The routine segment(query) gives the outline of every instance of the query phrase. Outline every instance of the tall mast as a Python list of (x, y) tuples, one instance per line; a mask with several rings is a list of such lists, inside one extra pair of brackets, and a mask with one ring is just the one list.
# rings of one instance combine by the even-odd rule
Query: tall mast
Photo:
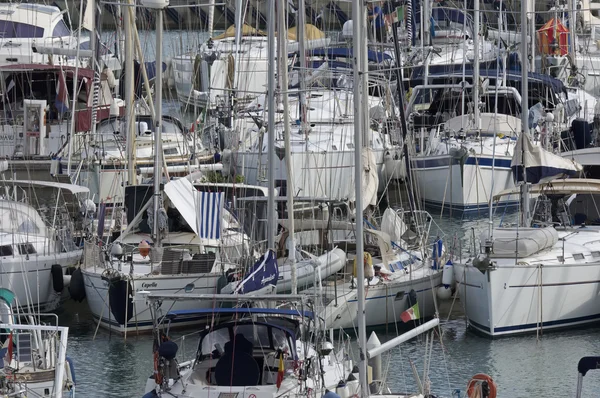
[(154, 126), (154, 202), (153, 235), (155, 247), (160, 246), (159, 222), (160, 198), (160, 192), (162, 176), (162, 147), (161, 143), (162, 129), (162, 71), (162, 51), (163, 29), (163, 11), (169, 4), (169, 0), (142, 0), (142, 5), (156, 10), (156, 74), (154, 88), (155, 99)]
[[(295, 237), (294, 233), (295, 229), (294, 220), (294, 196), (293, 174), (290, 136), (291, 132), (290, 128), (289, 111), (288, 91), (287, 46), (286, 6), (287, 0), (278, 0), (278, 5), (277, 9), (278, 15), (278, 33), (280, 31), (278, 43), (278, 55), (280, 79), (280, 88), (284, 110), (283, 114), (285, 153), (285, 158), (287, 177), (286, 194), (287, 192), (287, 204), (289, 224), (289, 233), (290, 247), (288, 255), (288, 261), (291, 262), (291, 294), (297, 294), (297, 282), (295, 252)], [(304, 41), (302, 36), (297, 37), (298, 42)], [(300, 0), (301, 4), (304, 1)]]
[(367, 383), (366, 350), (367, 336), (366, 338), (365, 312), (364, 267), (363, 262), (364, 254), (362, 206), (362, 131), (364, 124), (363, 119), (366, 115), (363, 114), (362, 97), (365, 89), (362, 73), (367, 71), (362, 70), (364, 53), (366, 52), (366, 42), (364, 38), (366, 32), (364, 8), (361, 2), (355, 0), (352, 7), (353, 25), (354, 97), (354, 136), (355, 166), (355, 209), (356, 215), (355, 220), (357, 275), (358, 334), (360, 357), (358, 365), (359, 369), (359, 380), (361, 388), (360, 396), (365, 397), (369, 395), (369, 388)]
[[(81, 8), (79, 18), (79, 26), (77, 38), (77, 46), (76, 59), (75, 74), (73, 80), (73, 91), (71, 119), (71, 124), (69, 134), (67, 168), (67, 175), (71, 178), (72, 153), (73, 149), (73, 142), (76, 131), (75, 127), (76, 115), (75, 111), (76, 107), (78, 84), (78, 76), (80, 60), (79, 54), (80, 48), (81, 36), (84, 12), (83, 11), (83, 0), (81, 0), (80, 7)], [(71, 183), (77, 183), (74, 181), (70, 178)], [(92, 6), (90, 3), (88, 7)]]
[(480, 5), (479, 0), (474, 0), (474, 25), (473, 40), (474, 50), (473, 73), (473, 90), (474, 110), (474, 114), (476, 130), (480, 131), (480, 123), (479, 104), (480, 100), (479, 83), (480, 77), (479, 66), (480, 36), (479, 38), (480, 24), (480, 11), (479, 13)]
[[(528, 61), (527, 56), (528, 52), (527, 31), (527, 1), (523, 1), (521, 4), (521, 70), (522, 74), (521, 93), (521, 122), (522, 126), (521, 130), (521, 134), (529, 134), (529, 130), (528, 126), (529, 122), (528, 95)], [(527, 226), (529, 218), (529, 207), (528, 202), (526, 170), (524, 153), (523, 152), (521, 158), (523, 174), (523, 184), (522, 207), (521, 211), (522, 219), (522, 225)], [(524, 150), (524, 145), (522, 145), (520, 150)]]
[(299, 71), (299, 108), (300, 124), (303, 135), (307, 138), (308, 129), (306, 127), (307, 110), (306, 103), (306, 89), (305, 76), (307, 68), (305, 45), (305, 21), (306, 17), (305, 4), (305, 0), (299, 0), (299, 4), (297, 12), (297, 31), (298, 49), (300, 70)]
[(275, 177), (274, 166), (274, 161), (275, 119), (275, 97), (274, 97), (276, 86), (275, 78), (276, 68), (275, 45), (275, 25), (276, 21), (275, 14), (275, 10), (276, 0), (269, 0), (268, 7), (268, 98), (268, 125), (267, 129), (268, 143), (268, 192), (267, 215), (267, 239), (268, 249), (274, 249), (275, 223), (275, 188), (274, 181)]
[(125, 113), (124, 123), (126, 138), (127, 161), (128, 167), (128, 185), (136, 185), (135, 160), (135, 144), (136, 136), (133, 122), (135, 118), (134, 113), (134, 85), (133, 48), (132, 17), (133, 9), (131, 0), (127, 0), (125, 7), (122, 8), (124, 17), (123, 19), (124, 41), (124, 56), (122, 60), (124, 69), (124, 81)]

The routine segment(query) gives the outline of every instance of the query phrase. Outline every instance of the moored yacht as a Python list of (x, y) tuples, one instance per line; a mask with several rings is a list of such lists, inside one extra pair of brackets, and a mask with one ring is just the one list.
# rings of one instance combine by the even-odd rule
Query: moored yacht
[[(53, 216), (54, 224), (47, 224), (38, 210), (28, 203), (5, 198), (0, 200), (0, 260), (2, 267), (0, 274), (0, 285), (13, 291), (15, 295), (14, 306), (42, 311), (54, 310), (60, 303), (61, 295), (70, 278), (66, 276), (67, 268), (77, 266), (81, 260), (82, 250), (73, 242), (73, 229), (71, 223), (63, 224), (62, 217)], [(88, 192), (87, 188), (58, 183), (27, 181), (4, 181), (1, 185), (9, 192), (9, 188), (20, 184), (38, 189), (42, 187), (48, 187), (67, 190), (74, 194)]]

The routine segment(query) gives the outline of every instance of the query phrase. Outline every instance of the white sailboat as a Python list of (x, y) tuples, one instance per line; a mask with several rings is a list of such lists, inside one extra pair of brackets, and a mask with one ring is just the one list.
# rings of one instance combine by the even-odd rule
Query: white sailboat
[[(0, 261), (2, 268), (0, 275), (0, 285), (11, 290), (15, 295), (14, 306), (32, 309), (38, 312), (52, 310), (60, 304), (62, 293), (69, 280), (67, 269), (78, 265), (82, 257), (83, 250), (76, 246), (73, 240), (73, 224), (64, 223), (58, 208), (53, 214), (53, 222), (46, 223), (37, 209), (26, 201), (34, 199), (17, 197), (17, 191), (21, 192), (25, 189), (33, 189), (48, 188), (54, 190), (57, 198), (61, 197), (63, 191), (73, 195), (89, 193), (86, 188), (68, 184), (40, 181), (25, 181), (9, 180), (0, 182), (5, 197), (0, 198)], [(63, 205), (57, 201), (56, 206)]]
[[(517, 227), (491, 228), (481, 236), (480, 252), (462, 264), (455, 264), (455, 272), (459, 293), (465, 309), (465, 314), (471, 327), (486, 336), (493, 337), (535, 332), (540, 333), (549, 329), (567, 328), (595, 321), (600, 318), (597, 306), (597, 282), (600, 275), (600, 263), (598, 259), (598, 227), (572, 226), (568, 212), (568, 205), (563, 203), (558, 209), (551, 210), (551, 206), (559, 204), (543, 198), (565, 198), (576, 193), (591, 193), (598, 182), (594, 180), (553, 180), (544, 182), (541, 178), (577, 172), (577, 167), (572, 162), (533, 146), (530, 140), (528, 129), (522, 129), (512, 165), (522, 181), (518, 189), (511, 189), (501, 194), (521, 194), (521, 218)], [(530, 194), (539, 194), (534, 217), (530, 215)], [(522, 11), (522, 24), (526, 24), (525, 11)], [(527, 67), (523, 71), (523, 80), (527, 80)], [(528, 93), (524, 91), (522, 101), (526, 101)], [(523, 114), (522, 126), (528, 122)], [(523, 40), (523, 53), (527, 47)]]

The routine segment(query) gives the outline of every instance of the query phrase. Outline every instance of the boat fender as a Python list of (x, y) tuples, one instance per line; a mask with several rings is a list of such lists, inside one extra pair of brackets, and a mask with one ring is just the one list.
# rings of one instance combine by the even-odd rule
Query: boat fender
[(454, 283), (454, 271), (453, 264), (451, 260), (448, 260), (444, 266), (442, 273), (442, 283), (445, 288), (451, 288)]
[(354, 396), (358, 394), (360, 391), (360, 385), (358, 379), (351, 373), (348, 377), (346, 381), (346, 384), (348, 388), (350, 396)]
[(82, 302), (86, 297), (85, 286), (84, 282), (83, 275), (80, 268), (76, 268), (73, 272), (71, 276), (71, 280), (68, 288), (70, 295), (72, 299), (78, 302)]
[(170, 340), (169, 340), (162, 342), (158, 348), (158, 352), (160, 356), (170, 361), (174, 359), (176, 356), (178, 349), (178, 347), (176, 343)]
[(340, 381), (336, 387), (336, 394), (341, 398), (349, 398), (350, 396), (349, 389), (344, 380), (340, 380)]
[(52, 278), (53, 288), (55, 292), (60, 293), (62, 292), (64, 288), (64, 284), (63, 273), (61, 265), (57, 264), (53, 264), (51, 267), (51, 274)]
[(467, 397), (495, 398), (497, 393), (497, 386), (492, 377), (486, 374), (475, 374), (469, 382), (467, 386)]
[(448, 260), (444, 266), (442, 272), (442, 286), (438, 287), (436, 292), (437, 296), (440, 300), (446, 300), (451, 298), (453, 285), (454, 285), (454, 269), (452, 261)]
[(66, 359), (66, 363), (68, 367), (68, 375), (67, 375), (73, 383), (73, 385), (76, 385), (76, 379), (74, 366), (72, 358), (71, 358), (67, 356)]
[(123, 325), (133, 317), (133, 304), (132, 289), (129, 281), (124, 279), (114, 280), (109, 285), (109, 290), (110, 310), (116, 321), (121, 325)]

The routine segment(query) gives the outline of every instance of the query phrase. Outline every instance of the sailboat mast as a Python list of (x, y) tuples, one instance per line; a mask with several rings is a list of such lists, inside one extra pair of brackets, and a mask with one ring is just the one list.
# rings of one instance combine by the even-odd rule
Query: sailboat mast
[(363, 119), (366, 115), (363, 112), (362, 99), (365, 89), (363, 85), (364, 81), (362, 77), (363, 58), (366, 51), (366, 42), (364, 38), (366, 31), (366, 25), (363, 4), (355, 0), (352, 7), (353, 23), (353, 51), (354, 71), (353, 75), (354, 83), (354, 136), (355, 166), (355, 202), (356, 222), (355, 233), (356, 239), (357, 285), (358, 329), (360, 357), (358, 365), (359, 369), (359, 380), (361, 388), (361, 397), (368, 396), (367, 372), (366, 363), (366, 345), (367, 341), (365, 319), (365, 310), (364, 267), (363, 263), (364, 253), (362, 207), (362, 149)]
[[(297, 294), (297, 282), (295, 252), (295, 238), (294, 211), (294, 194), (293, 175), (290, 135), (291, 134), (289, 112), (288, 88), (287, 49), (287, 42), (286, 38), (287, 34), (286, 17), (287, 13), (285, 7), (288, 0), (278, 0), (278, 5), (277, 9), (278, 15), (278, 31), (280, 32), (278, 43), (278, 55), (280, 79), (280, 87), (283, 105), (284, 140), (285, 148), (285, 158), (287, 177), (286, 194), (287, 192), (287, 203), (289, 226), (289, 233), (290, 247), (288, 255), (288, 260), (291, 266), (291, 294)], [(299, 42), (303, 41), (302, 35), (296, 38)]]
[[(528, 93), (528, 61), (527, 56), (528, 52), (527, 31), (527, 1), (523, 1), (521, 4), (521, 68), (522, 75), (521, 90), (521, 122), (522, 126), (521, 130), (521, 134), (528, 134), (529, 130), (528, 126), (529, 122)], [(525, 162), (525, 153), (523, 152), (521, 158), (523, 174), (523, 185), (522, 206), (521, 213), (523, 226), (527, 226), (529, 218), (529, 207), (527, 199), (527, 182)], [(521, 150), (524, 151), (524, 146), (523, 144)]]
[(155, 237), (155, 246), (160, 245), (160, 235), (158, 229), (159, 225), (160, 193), (160, 189), (162, 177), (162, 161), (161, 157), (162, 153), (161, 139), (162, 133), (162, 65), (162, 51), (163, 29), (163, 9), (161, 8), (156, 10), (156, 74), (154, 86), (155, 94), (155, 109), (154, 122), (155, 126), (154, 141), (154, 207), (153, 230)]
[(473, 72), (473, 88), (474, 110), (474, 114), (476, 130), (480, 131), (480, 117), (479, 110), (480, 96), (479, 87), (480, 73), (479, 69), (480, 39), (479, 35), (480, 27), (480, 4), (479, 0), (474, 0), (474, 22), (473, 43), (474, 49)]
[[(76, 59), (75, 74), (73, 80), (73, 96), (72, 101), (71, 124), (69, 134), (67, 168), (67, 175), (71, 177), (72, 154), (73, 148), (73, 141), (75, 137), (76, 129), (75, 130), (76, 113), (75, 111), (76, 107), (78, 84), (78, 76), (80, 60), (79, 53), (80, 48), (83, 19), (83, 13), (84, 5), (83, 0), (81, 0), (78, 35), (77, 36), (77, 48)], [(71, 183), (76, 183), (72, 178)], [(88, 7), (93, 6), (89, 2)]]
[(306, 17), (305, 4), (305, 0), (299, 0), (297, 14), (297, 31), (298, 49), (300, 70), (299, 71), (299, 113), (301, 130), (306, 140), (308, 132), (306, 120), (307, 116), (306, 97), (306, 89), (305, 76), (307, 68), (307, 64), (305, 48), (305, 28), (306, 26), (305, 21)]
[(275, 79), (276, 69), (275, 44), (275, 32), (274, 28), (276, 23), (275, 12), (276, 0), (270, 0), (268, 7), (268, 102), (268, 125), (267, 129), (268, 133), (268, 151), (267, 149), (268, 158), (267, 162), (268, 166), (268, 192), (267, 215), (267, 239), (268, 249), (274, 249), (275, 225), (275, 188), (274, 181), (275, 177), (274, 166), (274, 161), (275, 119), (275, 97), (274, 97), (276, 85)]
[(125, 128), (128, 172), (128, 185), (136, 185), (135, 162), (135, 145), (136, 135), (133, 122), (135, 117), (134, 114), (134, 86), (133, 43), (132, 22), (131, 14), (133, 10), (131, 0), (127, 0), (125, 5), (122, 9), (124, 16), (123, 21), (124, 39), (124, 56), (122, 59), (124, 71), (124, 81), (125, 113), (124, 124)]

